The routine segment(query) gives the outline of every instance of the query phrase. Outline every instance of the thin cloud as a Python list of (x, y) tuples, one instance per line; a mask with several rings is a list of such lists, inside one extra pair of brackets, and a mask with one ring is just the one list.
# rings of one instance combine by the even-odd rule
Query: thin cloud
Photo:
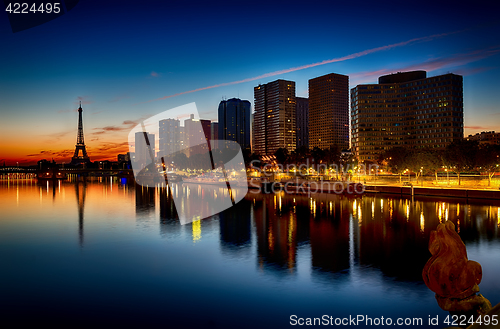
[(48, 157), (57, 158), (68, 157), (74, 154), (74, 150), (70, 149), (66, 149), (66, 150), (55, 151), (49, 150), (43, 150), (38, 153), (25, 155), (28, 157)]
[(157, 72), (153, 71), (150, 73), (151, 78), (152, 77), (160, 77), (161, 75), (162, 74)]
[(139, 118), (141, 119), (133, 120), (126, 120), (122, 122), (121, 126), (108, 126), (96, 128), (93, 128), (94, 131), (90, 134), (93, 135), (99, 135), (103, 134), (107, 132), (115, 132), (126, 131), (130, 130), (139, 123), (145, 119), (143, 118)]
[(81, 102), (81, 104), (84, 105), (91, 104), (92, 102), (92, 101), (89, 96), (78, 96), (76, 100), (75, 104), (80, 104), (80, 100)]
[[(352, 83), (357, 84), (371, 82), (381, 76), (401, 71), (409, 71), (418, 70), (433, 71), (443, 69), (463, 66), (498, 54), (500, 53), (500, 47), (499, 45), (485, 49), (476, 50), (466, 53), (453, 55), (448, 57), (443, 57), (430, 59), (422, 63), (414, 64), (409, 65), (395, 69), (383, 69), (358, 73), (350, 75), (351, 81)], [(478, 73), (493, 68), (482, 67), (484, 68), (463, 68), (456, 73), (462, 75)]]
[(483, 130), (487, 130), (489, 129), (488, 127), (480, 126), (464, 126), (465, 129)]
[(162, 100), (186, 94), (209, 89), (249, 82), (274, 76), (301, 70), (337, 62), (340, 62), (365, 56), (370, 54), (395, 48), (404, 46), (415, 43), (432, 41), (432, 40), (465, 31), (465, 30), (451, 32), (438, 34), (423, 37), (415, 38), (405, 41), (389, 45), (374, 48), (351, 54), (343, 57), (326, 60), (319, 62), (272, 72), (264, 74), (254, 77), (236, 81), (219, 84), (178, 93), (147, 101), (148, 102)]
[(130, 95), (126, 94), (120, 94), (122, 95), (118, 95), (112, 99), (107, 102), (111, 103), (121, 101), (122, 99), (126, 99), (131, 98)]

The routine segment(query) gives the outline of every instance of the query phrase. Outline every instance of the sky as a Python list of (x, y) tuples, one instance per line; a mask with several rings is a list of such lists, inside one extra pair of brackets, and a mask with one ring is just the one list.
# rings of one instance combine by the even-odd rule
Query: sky
[(49, 22), (13, 34), (6, 12), (0, 14), (0, 164), (32, 164), (43, 158), (67, 163), (73, 155), (77, 136), (78, 104), (82, 101), (85, 141), (91, 161), (110, 159), (115, 161), (117, 154), (128, 152), (127, 137), (132, 128), (140, 121), (172, 108), (195, 102), (201, 118), (217, 121), (217, 108), (221, 100), (237, 97), (254, 102), (253, 87), (280, 79), (296, 81), (296, 96), (308, 97), (308, 79), (331, 73), (348, 75), (350, 88), (362, 83), (377, 83), (379, 75), (414, 70), (426, 70), (429, 77), (450, 72), (464, 76), (464, 131), (466, 136), (483, 131), (500, 131), (500, 106), (496, 99), (500, 88), (500, 3), (476, 1), (463, 5), (455, 1), (405, 2), (364, 1), (350, 2), (288, 1), (264, 2), (230, 1), (224, 2), (146, 1), (82, 0), (69, 12)]

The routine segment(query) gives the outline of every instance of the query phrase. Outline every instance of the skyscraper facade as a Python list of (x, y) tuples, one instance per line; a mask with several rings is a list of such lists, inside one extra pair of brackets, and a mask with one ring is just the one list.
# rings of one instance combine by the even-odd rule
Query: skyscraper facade
[(296, 108), (295, 89), (295, 82), (280, 79), (266, 84), (254, 87), (254, 104), (253, 141), (253, 152), (262, 155), (272, 155), (280, 148), (284, 148), (291, 152), (296, 148), (296, 133), (295, 112)]
[(159, 150), (158, 157), (164, 157), (179, 151), (181, 150), (180, 129), (180, 120), (174, 119), (167, 119), (159, 121)]
[(135, 153), (134, 151), (135, 160), (134, 162), (137, 167), (141, 169), (146, 167), (149, 164), (154, 163), (156, 159), (155, 140), (155, 135), (147, 132), (136, 132), (135, 135)]
[(233, 98), (228, 100), (224, 100), (220, 102), (218, 110), (218, 137), (222, 140), (230, 140), (235, 141), (240, 145), (242, 149), (250, 148), (250, 118), (251, 106), (250, 101)]
[(379, 78), (379, 84), (358, 85), (351, 90), (352, 149), (359, 161), (376, 161), (385, 151), (398, 146), (416, 148), (427, 148), (443, 149), (452, 142), (463, 138), (463, 77), (452, 73), (428, 78), (425, 71), (412, 71), (383, 76)]
[(211, 120), (195, 119), (192, 113), (189, 119), (184, 120), (184, 146), (186, 151), (186, 155), (189, 157), (195, 154), (203, 154), (210, 151), (211, 129)]
[(219, 137), (219, 133), (218, 129), (219, 125), (218, 122), (211, 122), (211, 143), (212, 149), (217, 149), (219, 148), (218, 141)]
[(332, 73), (327, 75), (322, 76), (309, 80), (309, 148), (318, 147), (322, 149), (328, 148), (335, 145), (342, 149), (347, 149), (349, 145), (349, 76)]
[(309, 98), (296, 97), (296, 147), (298, 148), (304, 146), (309, 147)]

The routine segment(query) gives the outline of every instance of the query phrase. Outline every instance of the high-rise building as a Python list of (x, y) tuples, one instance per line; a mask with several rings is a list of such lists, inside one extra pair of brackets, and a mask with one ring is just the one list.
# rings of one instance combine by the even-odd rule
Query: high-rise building
[(452, 73), (427, 78), (426, 71), (412, 71), (383, 76), (379, 77), (379, 84), (365, 84), (357, 86), (351, 90), (351, 115), (353, 152), (357, 157), (359, 161), (375, 161), (386, 151), (397, 146), (416, 148), (424, 147), (442, 149), (454, 141), (463, 138), (463, 77)]
[(219, 126), (218, 122), (211, 122), (211, 143), (212, 149), (218, 149), (219, 147), (218, 143), (219, 137)]
[(155, 135), (147, 132), (136, 132), (135, 135), (135, 153), (134, 151), (135, 160), (134, 162), (139, 169), (145, 168), (149, 164), (155, 162), (156, 153), (155, 148)]
[(203, 154), (210, 151), (211, 129), (211, 120), (195, 119), (192, 113), (189, 119), (184, 120), (184, 147), (186, 151), (186, 155), (189, 157), (195, 154)]
[(224, 100), (220, 102), (218, 110), (218, 135), (221, 140), (229, 140), (236, 141), (241, 147), (243, 149), (250, 147), (250, 118), (251, 106), (250, 101), (233, 98), (228, 100)]
[(335, 145), (342, 149), (349, 149), (349, 76), (332, 73), (327, 75), (322, 76), (309, 80), (309, 148), (318, 147), (322, 149), (328, 148)]
[(309, 148), (309, 102), (308, 98), (296, 97), (296, 147), (298, 148), (304, 146)]
[(254, 96), (255, 100), (254, 105), (253, 139), (254, 143), (253, 148), (253, 152), (263, 155), (272, 155), (280, 148), (285, 148), (290, 152), (296, 148), (295, 97), (295, 82), (284, 80), (277, 80), (272, 82), (254, 87)]
[(166, 119), (159, 121), (159, 148), (158, 157), (164, 157), (173, 154), (181, 150), (180, 133), (180, 120), (174, 119)]

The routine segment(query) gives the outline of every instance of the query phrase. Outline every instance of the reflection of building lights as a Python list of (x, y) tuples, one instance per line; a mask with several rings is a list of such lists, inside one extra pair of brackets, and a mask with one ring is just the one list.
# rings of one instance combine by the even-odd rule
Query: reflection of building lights
[(441, 204), (439, 204), (438, 213), (439, 222), (442, 223), (442, 211)]
[(273, 251), (274, 249), (274, 238), (271, 228), (269, 228), (268, 233), (268, 246), (270, 251)]
[(498, 227), (500, 227), (500, 207), (498, 207), (497, 210), (497, 219)]
[(425, 225), (425, 220), (424, 215), (422, 210), (420, 217), (420, 228), (423, 233)]
[(460, 206), (457, 202), (457, 218), (459, 216), (460, 208)]
[[(192, 232), (193, 242), (195, 242), (201, 239), (201, 221), (199, 218), (198, 220), (194, 220), (192, 223)], [(198, 216), (197, 216), (198, 218), (200, 217)]]
[(293, 240), (293, 235), (295, 226), (293, 214), (291, 213), (290, 212), (290, 216), (288, 228), (288, 241), (289, 247), (291, 247)]

